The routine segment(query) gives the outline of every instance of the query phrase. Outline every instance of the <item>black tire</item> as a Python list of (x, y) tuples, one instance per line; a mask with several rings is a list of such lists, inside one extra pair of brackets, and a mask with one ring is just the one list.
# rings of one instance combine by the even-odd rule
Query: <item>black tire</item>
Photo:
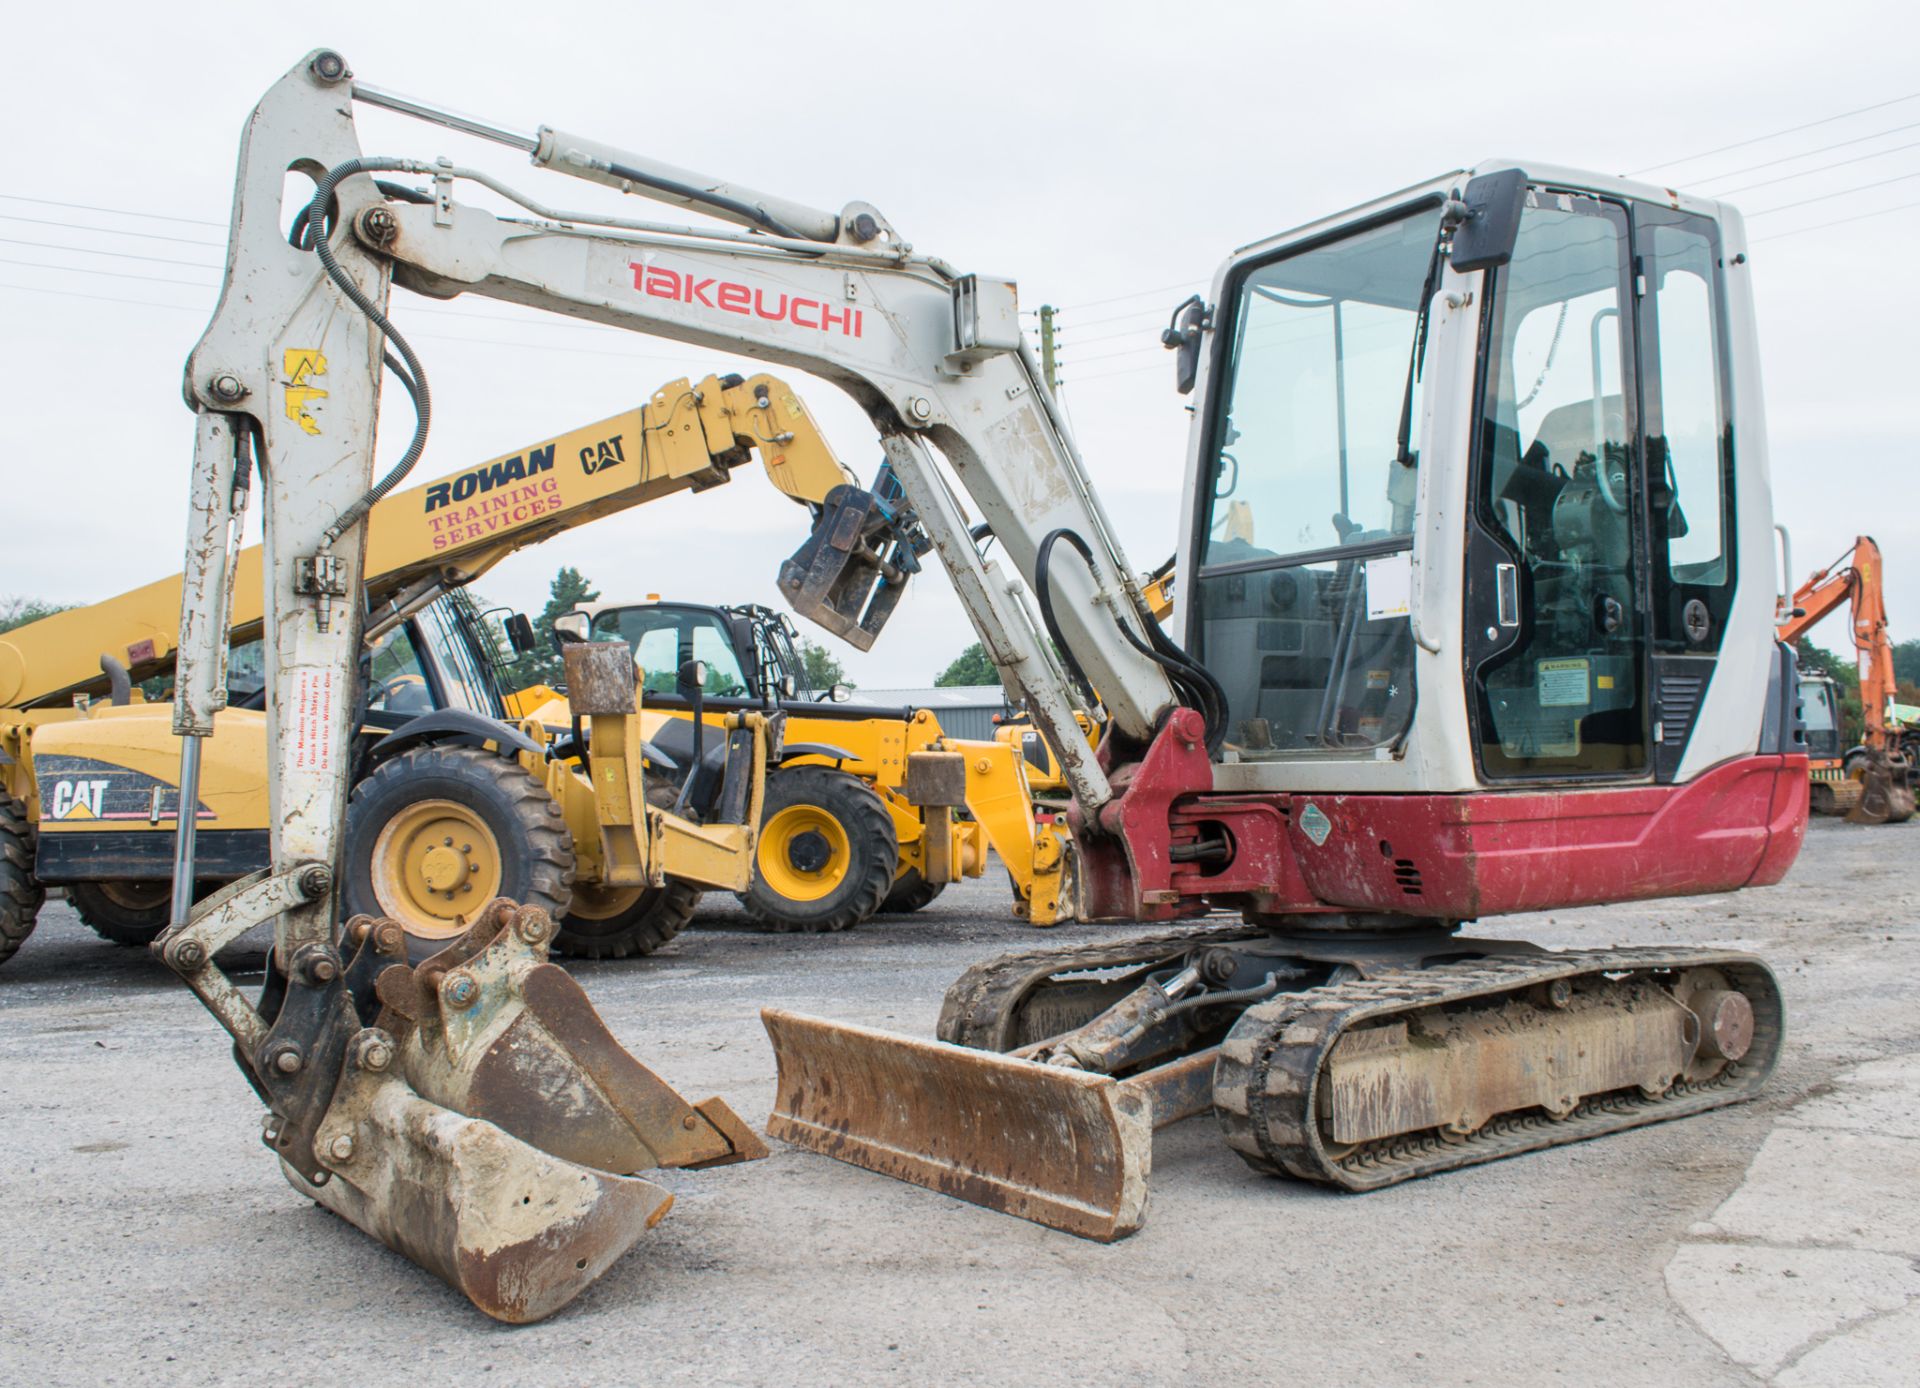
[[(898, 844), (891, 817), (876, 793), (866, 783), (849, 774), (822, 766), (804, 766), (777, 771), (768, 776), (754, 876), (748, 891), (739, 897), (751, 917), (764, 929), (776, 932), (823, 933), (847, 929), (874, 915), (892, 887), (898, 863)], [(765, 878), (768, 867), (794, 881), (815, 875), (812, 855), (824, 851), (818, 895), (784, 892)], [(788, 835), (783, 823), (791, 814), (801, 823), (812, 820), (837, 826), (838, 845), (814, 829)], [(773, 859), (774, 853), (785, 853), (784, 861)]]
[(878, 910), (878, 915), (912, 914), (927, 906), (943, 892), (948, 884), (944, 883), (936, 884), (928, 882), (917, 868), (910, 867), (897, 878)]
[(33, 875), (34, 855), (34, 831), (23, 806), (10, 795), (0, 791), (0, 963), (11, 957), (32, 933), (46, 893)]
[(118, 945), (141, 948), (151, 943), (168, 924), (171, 904), (171, 881), (164, 879), (99, 882), (77, 882), (67, 885), (68, 896), (81, 920), (103, 938)]
[[(503, 896), (519, 904), (545, 908), (558, 922), (571, 904), (576, 860), (561, 806), (520, 764), (479, 748), (441, 744), (413, 748), (384, 763), (354, 789), (347, 813), (343, 906), (346, 917), (361, 913), (396, 918), (406, 932), (409, 955), (416, 964), (450, 943), (490, 898)], [(425, 838), (434, 815), (444, 815), (448, 825), (465, 824), (471, 834), (446, 833), (446, 848), (464, 856), (472, 879), (444, 894), (421, 885), (434, 880), (413, 868), (436, 850)], [(376, 850), (383, 887), (376, 889)]]
[[(598, 919), (585, 916), (576, 911), (561, 919), (555, 939), (555, 947), (568, 956), (589, 959), (607, 959), (649, 955), (678, 935), (691, 919), (703, 892), (694, 884), (675, 881), (662, 888), (645, 889), (627, 909)], [(576, 905), (582, 895), (576, 891)]]

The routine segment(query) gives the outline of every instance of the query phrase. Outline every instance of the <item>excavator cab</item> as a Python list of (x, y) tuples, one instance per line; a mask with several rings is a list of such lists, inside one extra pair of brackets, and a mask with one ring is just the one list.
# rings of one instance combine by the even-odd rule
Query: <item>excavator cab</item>
[(1082, 913), (1168, 920), (1226, 907), (1241, 919), (982, 963), (949, 990), (934, 1042), (766, 1010), (782, 1076), (770, 1133), (803, 1146), (1091, 1238), (1123, 1237), (1142, 1219), (1153, 1129), (1212, 1108), (1229, 1145), (1256, 1169), (1358, 1190), (1730, 1102), (1756, 1090), (1777, 1055), (1781, 1001), (1765, 965), (1736, 953), (1627, 950), (1564, 956), (1460, 932), (1476, 916), (1776, 882), (1799, 849), (1805, 814), (1789, 655), (1773, 641), (1769, 509), (1758, 391), (1733, 389), (1751, 362), (1739, 217), (1732, 210), (1607, 178), (1497, 165), (1428, 184), (1239, 251), (1167, 335), (1197, 389), (1173, 627), (1218, 694), (1175, 711), (1098, 814), (1073, 813)]

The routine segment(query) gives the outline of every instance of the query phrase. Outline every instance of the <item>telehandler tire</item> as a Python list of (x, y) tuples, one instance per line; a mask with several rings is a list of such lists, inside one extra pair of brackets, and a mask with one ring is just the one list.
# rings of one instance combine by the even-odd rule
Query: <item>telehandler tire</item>
[(23, 807), (11, 796), (0, 791), (0, 963), (10, 958), (32, 933), (45, 895), (44, 890), (33, 875), (34, 853), (34, 831)]
[(171, 910), (171, 882), (167, 879), (75, 882), (67, 885), (68, 896), (81, 920), (105, 940), (121, 946), (143, 947), (151, 943), (167, 925)]
[(462, 934), (478, 912), (495, 896), (546, 909), (558, 922), (570, 908), (576, 860), (562, 809), (543, 785), (515, 762), (473, 746), (438, 744), (409, 749), (380, 766), (353, 790), (346, 821), (344, 913), (391, 917), (403, 925), (410, 958), (418, 964)]
[(696, 884), (674, 881), (661, 888), (625, 889), (596, 887), (576, 887), (570, 913), (560, 920), (554, 946), (567, 956), (589, 959), (609, 959), (649, 955), (678, 935), (692, 917), (703, 892)]
[(818, 933), (845, 930), (874, 915), (892, 888), (898, 863), (898, 844), (891, 817), (876, 793), (863, 780), (824, 766), (800, 766), (768, 775), (753, 880), (741, 900), (751, 918), (768, 931)]
[(883, 915), (910, 914), (927, 906), (943, 892), (948, 884), (928, 882), (917, 868), (910, 867), (897, 878), (876, 914)]

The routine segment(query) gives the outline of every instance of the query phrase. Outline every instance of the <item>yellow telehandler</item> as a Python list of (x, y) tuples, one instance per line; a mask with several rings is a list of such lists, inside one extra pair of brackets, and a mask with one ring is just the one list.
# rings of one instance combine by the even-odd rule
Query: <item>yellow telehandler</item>
[[(587, 954), (648, 952), (684, 924), (703, 884), (692, 878), (635, 884), (610, 877), (601, 807), (588, 783), (577, 730), (514, 716), (502, 686), (500, 636), (527, 648), (533, 638), (524, 617), (488, 622), (465, 588), (513, 551), (650, 501), (719, 484), (757, 452), (773, 485), (799, 502), (866, 509), (865, 496), (822, 438), (797, 394), (772, 376), (668, 382), (645, 405), (386, 498), (372, 512), (368, 550), (367, 689), (350, 758), (354, 780), (344, 889), (349, 908), (399, 920), (415, 954), (430, 952), (463, 932), (485, 902), (503, 893), (554, 915), (559, 949)], [(146, 702), (138, 683), (170, 676), (178, 637), (181, 582), (177, 576), (0, 634), (0, 960), (29, 934), (46, 887), (64, 887), (84, 920), (108, 940), (145, 945), (165, 926), (179, 796), (170, 705)], [(260, 658), (259, 548), (240, 552), (225, 707), (207, 747), (197, 804), (197, 895), (251, 873), (268, 862), (268, 726)], [(715, 705), (714, 756), (744, 715), (778, 707), (773, 697)], [(672, 806), (686, 779), (665, 753), (653, 766), (656, 800)], [(652, 673), (649, 686), (688, 706), (680, 662)], [(881, 583), (896, 594), (907, 574), (876, 554), (894, 576)]]

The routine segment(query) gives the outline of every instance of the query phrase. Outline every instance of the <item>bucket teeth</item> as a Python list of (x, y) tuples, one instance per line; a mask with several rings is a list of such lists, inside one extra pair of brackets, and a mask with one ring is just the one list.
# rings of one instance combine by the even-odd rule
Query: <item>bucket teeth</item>
[(672, 1195), (649, 1181), (592, 1170), (545, 1153), (497, 1127), (423, 1100), (397, 1077), (362, 1074), (346, 1081), (321, 1131), (320, 1146), (334, 1175), (316, 1186), (282, 1163), (293, 1186), (462, 1292), (489, 1316), (511, 1323), (537, 1322), (568, 1304), (664, 1216), (672, 1203)]
[(1098, 1241), (1113, 1241), (1137, 1230), (1144, 1216), (1154, 1123), (1151, 1101), (1130, 1087), (1101, 1075), (769, 1009), (761, 1012), (778, 1064), (778, 1090), (767, 1132), (789, 1143), (981, 1205)]

